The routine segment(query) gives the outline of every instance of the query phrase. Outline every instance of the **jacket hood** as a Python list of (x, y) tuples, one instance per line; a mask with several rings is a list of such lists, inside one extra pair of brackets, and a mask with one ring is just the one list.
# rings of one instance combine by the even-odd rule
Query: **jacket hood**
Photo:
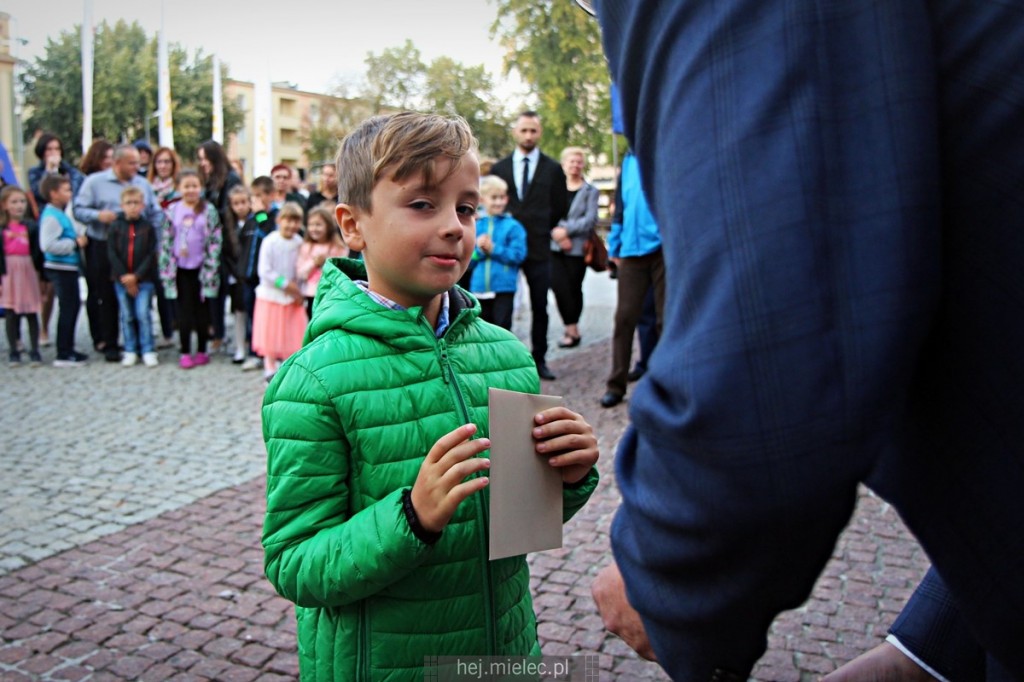
[[(434, 331), (423, 315), (421, 305), (403, 310), (394, 310), (385, 307), (370, 298), (354, 281), (368, 279), (363, 261), (347, 258), (332, 258), (325, 263), (315, 299), (313, 316), (307, 327), (303, 345), (330, 331), (340, 329), (366, 336), (379, 338), (401, 349), (407, 349), (422, 346), (425, 339), (434, 344)], [(457, 331), (479, 315), (480, 307), (477, 300), (458, 286), (450, 290), (449, 313), (451, 325), (445, 336)], [(417, 325), (424, 333), (419, 335), (410, 334), (410, 325)]]

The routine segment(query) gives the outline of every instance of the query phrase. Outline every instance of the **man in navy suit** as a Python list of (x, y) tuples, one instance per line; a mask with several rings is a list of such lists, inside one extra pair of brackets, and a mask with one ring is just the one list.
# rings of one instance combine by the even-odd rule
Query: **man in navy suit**
[[(925, 548), (971, 638), (1013, 679), (1024, 679), (1024, 649), (1019, 643), (1024, 605), (1024, 132), (1024, 6), (992, 0), (806, 0), (774, 1), (597, 0), (611, 74), (621, 89), (626, 133), (640, 162), (645, 191), (662, 231), (667, 278), (663, 337), (631, 404), (632, 423), (615, 461), (623, 502), (612, 526), (612, 545), (629, 601), (642, 620), (627, 632), (639, 647), (647, 640), (673, 679), (744, 679), (766, 647), (765, 633), (774, 616), (805, 601), (854, 507), (857, 485), (863, 481), (894, 505)], [(610, 620), (625, 613), (611, 577), (594, 591)]]
[(512, 154), (495, 163), (491, 172), (506, 181), (509, 187), (508, 211), (527, 229), (527, 257), (522, 267), (530, 292), (532, 318), (531, 329), (532, 352), (540, 378), (552, 381), (555, 377), (546, 364), (548, 325), (547, 300), (551, 277), (551, 262), (550, 251), (551, 231), (565, 215), (568, 209), (568, 197), (565, 174), (559, 163), (540, 152), (538, 145), (542, 132), (540, 118), (535, 111), (523, 111), (517, 118), (511, 131), (517, 147)]

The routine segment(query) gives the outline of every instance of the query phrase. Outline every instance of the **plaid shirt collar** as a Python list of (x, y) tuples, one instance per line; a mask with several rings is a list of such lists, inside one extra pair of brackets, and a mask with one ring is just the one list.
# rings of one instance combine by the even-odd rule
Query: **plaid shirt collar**
[[(354, 283), (373, 300), (379, 304), (390, 309), (398, 311), (405, 311), (405, 307), (369, 289), (368, 282), (363, 280), (356, 280)], [(440, 338), (449, 326), (449, 292), (445, 291), (442, 295), (441, 306), (435, 330), (435, 337)]]

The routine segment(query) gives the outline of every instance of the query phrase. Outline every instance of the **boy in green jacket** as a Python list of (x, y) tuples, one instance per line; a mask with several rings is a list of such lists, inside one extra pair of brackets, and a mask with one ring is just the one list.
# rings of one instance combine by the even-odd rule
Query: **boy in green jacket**
[[(488, 387), (537, 393), (540, 384), (530, 352), (508, 331), (479, 320), (479, 303), (456, 286), (474, 251), (479, 169), (474, 139), (465, 120), (406, 112), (368, 119), (344, 140), (338, 159), (339, 192), (338, 221), (349, 248), (362, 252), (363, 262), (338, 258), (326, 263), (303, 348), (284, 364), (263, 399), (263, 429), (268, 451), (267, 511), (263, 536), (266, 574), (279, 593), (296, 604), (302, 680), (422, 680), (425, 658), (437, 656), (523, 656), (540, 654), (525, 557), (487, 560), (488, 468)], [(565, 520), (582, 506), (596, 487), (597, 440), (582, 416), (562, 407), (536, 414), (535, 449), (562, 473)]]

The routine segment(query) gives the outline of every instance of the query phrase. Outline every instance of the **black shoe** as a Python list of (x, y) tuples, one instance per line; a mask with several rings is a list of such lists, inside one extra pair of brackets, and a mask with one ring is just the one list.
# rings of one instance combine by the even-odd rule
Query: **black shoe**
[(121, 362), (121, 356), (120, 351), (114, 350), (104, 352), (104, 357), (106, 362)]
[(645, 369), (638, 367), (634, 367), (634, 369), (628, 373), (627, 378), (627, 382), (632, 383), (638, 381), (645, 373)]
[(538, 361), (536, 365), (538, 376), (542, 379), (551, 381), (556, 379), (556, 376), (551, 372), (546, 363), (542, 361)]
[(559, 348), (573, 348), (579, 346), (581, 342), (581, 336), (574, 336), (566, 334), (563, 339), (559, 340), (558, 344), (557, 344)]
[(613, 391), (609, 391), (604, 394), (600, 400), (601, 407), (608, 408), (613, 407), (622, 402), (624, 396)]

